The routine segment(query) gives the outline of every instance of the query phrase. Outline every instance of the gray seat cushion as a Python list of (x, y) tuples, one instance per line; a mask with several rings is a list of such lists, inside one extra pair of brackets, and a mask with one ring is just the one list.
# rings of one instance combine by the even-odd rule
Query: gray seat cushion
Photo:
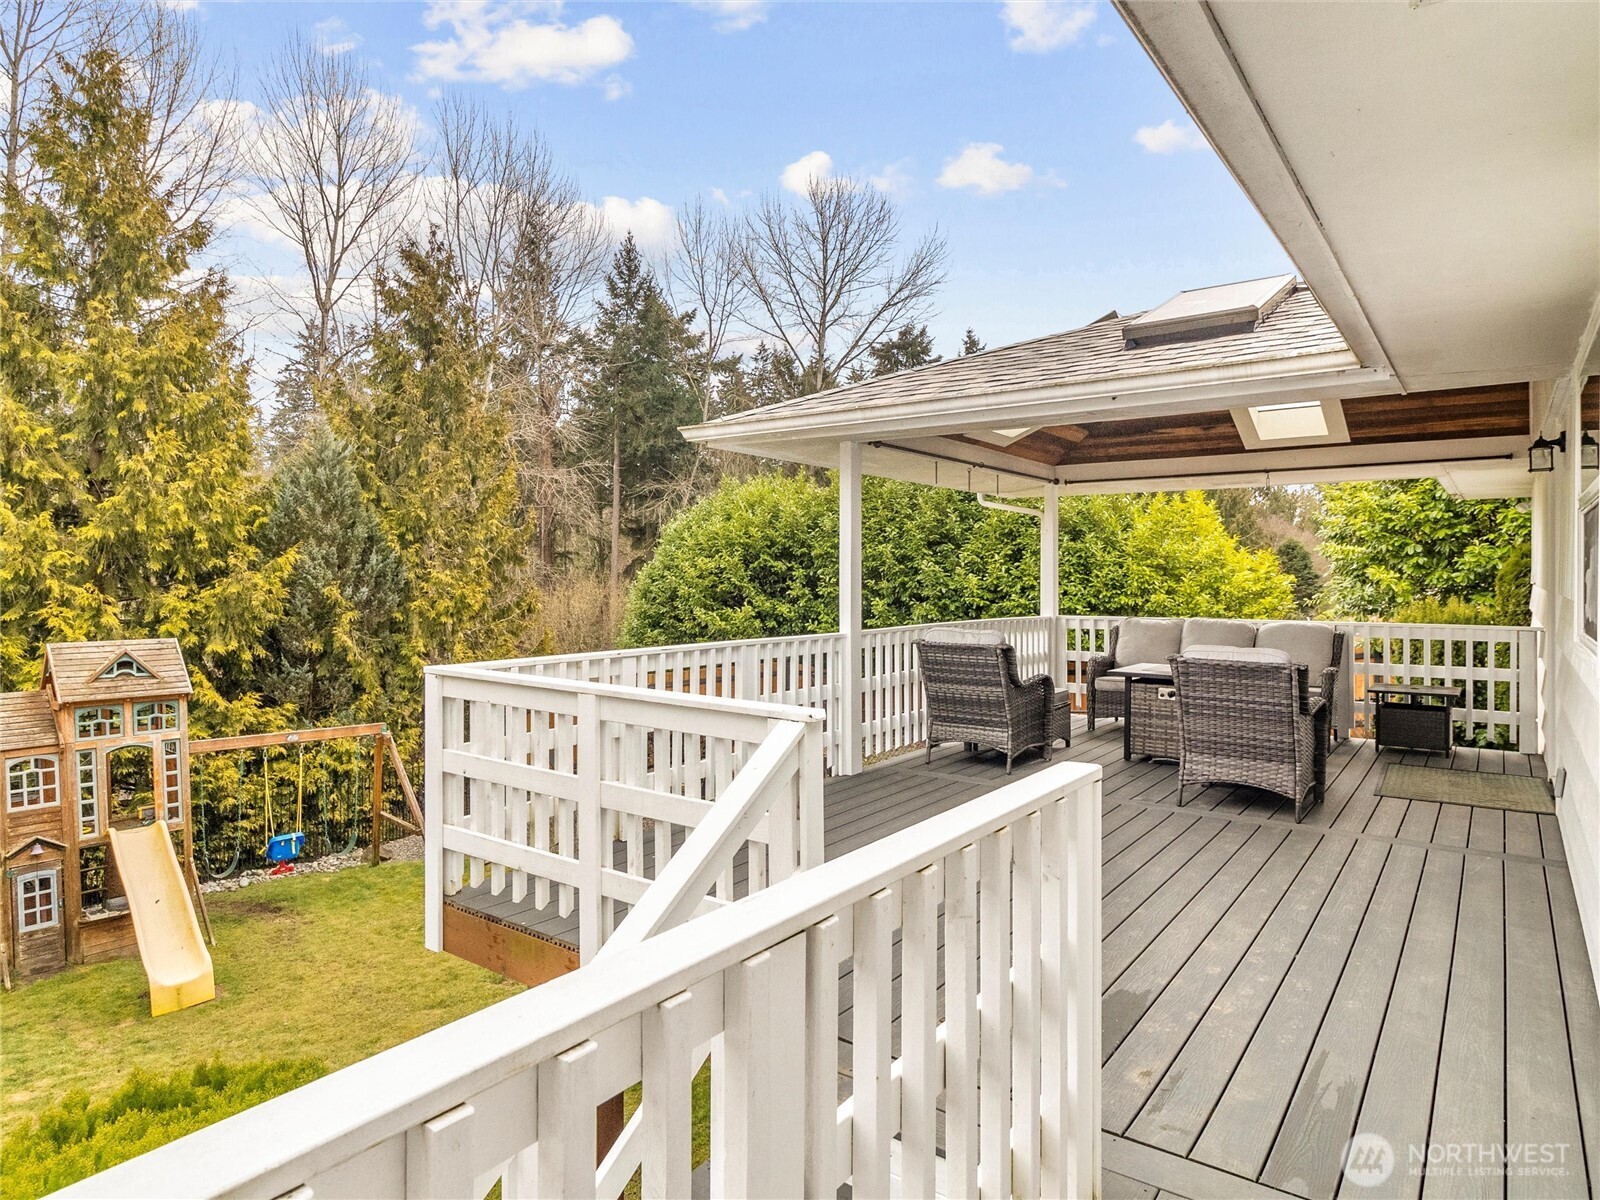
[(1006, 644), (1006, 637), (1000, 631), (945, 628), (934, 628), (925, 632), (922, 641), (991, 646), (998, 646)]
[(1280, 621), (1261, 624), (1257, 631), (1256, 646), (1286, 651), (1291, 662), (1306, 666), (1314, 673), (1332, 665), (1332, 655), (1335, 632), (1332, 627), (1314, 622), (1294, 621)]
[(1286, 651), (1271, 648), (1224, 645), (1193, 645), (1183, 650), (1183, 657), (1193, 659), (1254, 662), (1264, 662), (1286, 664), (1292, 660)]
[(1252, 622), (1241, 620), (1206, 618), (1192, 618), (1185, 621), (1182, 638), (1182, 648), (1185, 652), (1192, 647), (1204, 646), (1209, 647), (1225, 646), (1238, 647), (1253, 647), (1256, 643), (1256, 627)]
[(1095, 691), (1122, 693), (1126, 687), (1126, 678), (1113, 676), (1101, 676), (1095, 680)]
[(1141, 663), (1161, 663), (1181, 651), (1184, 621), (1180, 619), (1129, 617), (1119, 624), (1115, 659), (1117, 667)]

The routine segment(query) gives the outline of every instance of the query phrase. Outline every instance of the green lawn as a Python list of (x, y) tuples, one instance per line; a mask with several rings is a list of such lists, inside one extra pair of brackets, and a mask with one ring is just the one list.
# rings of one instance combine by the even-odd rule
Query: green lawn
[(277, 1059), (308, 1060), (332, 1071), (521, 991), (521, 986), (448, 955), (428, 953), (422, 946), (423, 876), (421, 863), (394, 863), (324, 875), (307, 875), (207, 897), (218, 944), (213, 950), (218, 999), (174, 1014), (152, 1019), (142, 967), (136, 958), (67, 971), (0, 997), (0, 1122), (10, 1143), (70, 1089), (82, 1089), (94, 1102), (110, 1099), (137, 1069), (164, 1077), (215, 1060), (228, 1067)]

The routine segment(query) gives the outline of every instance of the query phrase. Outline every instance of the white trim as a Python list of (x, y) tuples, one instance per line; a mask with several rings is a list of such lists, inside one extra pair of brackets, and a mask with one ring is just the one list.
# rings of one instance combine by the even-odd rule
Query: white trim
[[(4, 779), (6, 812), (24, 813), (59, 807), (61, 802), (61, 763), (59, 754), (35, 754), (6, 759)], [(54, 793), (55, 799), (18, 803), (13, 800), (12, 771), (25, 765), (25, 771), (38, 771), (37, 763), (46, 762), (50, 764), (52, 781), (48, 786)], [(46, 789), (47, 784), (39, 783), (22, 787), (21, 793), (38, 792), (42, 796)]]
[[(15, 895), (16, 930), (20, 934), (29, 934), (56, 927), (60, 925), (61, 903), (60, 867), (48, 867), (20, 874), (15, 877)], [(49, 879), (49, 919), (25, 925), (24, 885), (38, 879)]]
[(843, 741), (836, 771), (846, 776), (861, 771), (862, 679), (863, 597), (862, 584), (862, 447), (859, 441), (843, 441), (839, 447), (839, 630), (843, 634), (841, 707)]

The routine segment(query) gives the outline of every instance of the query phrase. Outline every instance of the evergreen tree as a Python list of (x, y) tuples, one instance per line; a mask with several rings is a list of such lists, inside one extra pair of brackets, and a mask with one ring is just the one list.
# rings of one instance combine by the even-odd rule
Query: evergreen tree
[(279, 463), (297, 447), (318, 422), (320, 413), (316, 396), (319, 381), (328, 369), (329, 356), (321, 344), (316, 327), (308, 325), (296, 338), (294, 355), (279, 373), (275, 382), (275, 403), (270, 417), (264, 425), (264, 446), (270, 463)]
[(319, 420), (273, 476), (273, 506), (260, 540), (269, 553), (295, 552), (283, 617), (268, 636), (261, 689), (279, 704), (292, 705), (297, 723), (396, 719), (402, 709), (414, 706), (419, 670), (405, 622), (406, 584), (404, 568), (363, 495), (349, 449)]
[(424, 247), (409, 239), (397, 250), (397, 266), (377, 280), (378, 319), (366, 338), (365, 359), (350, 386), (328, 395), (326, 405), (333, 430), (350, 446), (363, 492), (400, 558), (408, 581), (408, 610), (415, 653), (426, 661), (457, 661), (512, 652), (530, 628), (536, 604), (523, 567), (526, 532), (516, 521), (517, 489), (505, 415), (492, 405), (483, 385), (488, 351), (472, 307), (463, 299), (451, 254), (436, 235)]
[(577, 419), (594, 457), (608, 463), (597, 490), (597, 506), (609, 511), (608, 538), (612, 589), (618, 592), (625, 567), (624, 536), (636, 544), (653, 545), (681, 475), (693, 463), (694, 451), (678, 432), (680, 426), (697, 422), (701, 415), (696, 392), (684, 369), (700, 339), (691, 329), (692, 313), (678, 314), (668, 305), (652, 272), (644, 262), (630, 232), (615, 255), (590, 340), (590, 382), (578, 404)]
[(1280, 543), (1276, 550), (1280, 569), (1293, 580), (1294, 599), (1298, 611), (1305, 615), (1311, 615), (1323, 582), (1310, 552), (1303, 543), (1293, 538), (1289, 538)]
[(154, 634), (177, 636), (195, 672), (198, 723), (225, 727), (217, 684), (242, 678), (281, 602), (289, 559), (264, 560), (250, 545), (263, 512), (254, 490), (247, 366), (224, 318), (229, 287), (218, 272), (189, 278), (191, 259), (210, 239), (206, 223), (180, 223), (164, 183), (148, 165), (152, 127), (125, 62), (101, 47), (62, 67), (26, 137), (39, 179), (26, 195), (9, 186), (1, 216), (6, 251), (0, 274), (0, 597), (0, 688), (32, 683), (41, 642)]
[(883, 376), (940, 361), (940, 357), (934, 353), (933, 341), (926, 325), (917, 326), (907, 323), (893, 336), (873, 346), (870, 351), (873, 376)]
[(973, 328), (969, 326), (966, 330), (961, 343), (960, 356), (968, 356), (979, 352), (985, 349), (984, 345), (978, 338)]

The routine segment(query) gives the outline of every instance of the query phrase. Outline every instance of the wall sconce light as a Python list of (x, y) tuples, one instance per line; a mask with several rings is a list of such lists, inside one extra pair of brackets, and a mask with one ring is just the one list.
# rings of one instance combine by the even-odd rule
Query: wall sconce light
[(1548, 473), (1554, 471), (1556, 450), (1566, 453), (1566, 434), (1564, 430), (1558, 437), (1552, 440), (1539, 436), (1529, 448), (1529, 471), (1533, 473)]
[(1600, 469), (1600, 443), (1590, 431), (1584, 431), (1580, 439), (1580, 456), (1582, 470), (1593, 470)]

